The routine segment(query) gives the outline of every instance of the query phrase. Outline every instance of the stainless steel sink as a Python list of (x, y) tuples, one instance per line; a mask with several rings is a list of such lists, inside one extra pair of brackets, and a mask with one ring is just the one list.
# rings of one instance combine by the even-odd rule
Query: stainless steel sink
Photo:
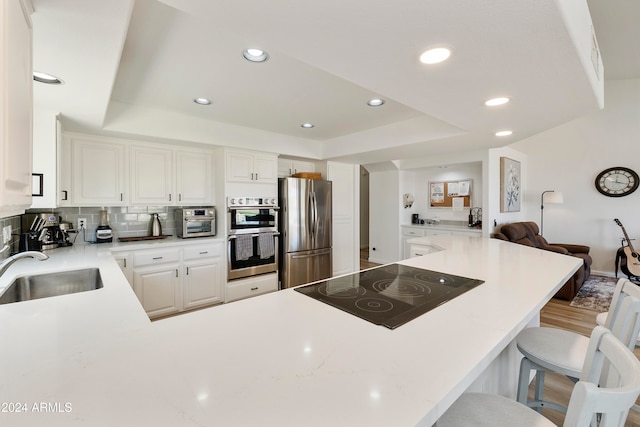
[(81, 292), (99, 289), (103, 287), (102, 279), (98, 268), (81, 269), (24, 276), (16, 278), (4, 291), (0, 296), (0, 304), (5, 304)]

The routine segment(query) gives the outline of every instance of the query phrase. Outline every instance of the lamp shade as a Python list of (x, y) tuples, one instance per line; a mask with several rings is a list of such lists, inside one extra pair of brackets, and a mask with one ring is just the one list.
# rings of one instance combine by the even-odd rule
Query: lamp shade
[(544, 198), (544, 202), (550, 204), (562, 204), (563, 202), (563, 193), (561, 192), (553, 191), (545, 194)]

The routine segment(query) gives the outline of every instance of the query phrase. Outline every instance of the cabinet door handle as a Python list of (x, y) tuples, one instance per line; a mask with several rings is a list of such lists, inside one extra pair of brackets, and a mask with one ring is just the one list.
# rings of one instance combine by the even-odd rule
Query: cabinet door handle
[(259, 287), (253, 287), (249, 290), (254, 291), (255, 291), (259, 289)]
[(254, 173), (251, 173), (251, 180), (254, 180)]
[(127, 261), (125, 257), (123, 260), (123, 267), (126, 268), (127, 268)]
[(255, 177), (256, 182), (258, 179), (258, 175), (256, 172)]
[(202, 255), (208, 254), (208, 251), (204, 251), (202, 252), (198, 253)]
[(179, 275), (178, 269), (174, 270), (176, 271), (176, 278), (179, 277), (178, 273)]
[(67, 190), (62, 190), (62, 191), (64, 194), (64, 196), (62, 200), (67, 201), (68, 199), (68, 194)]
[(181, 201), (182, 200), (180, 192), (178, 196), (179, 196), (178, 202), (179, 201)]
[(186, 270), (186, 275), (189, 275), (189, 267), (187, 267)]
[(121, 193), (120, 196), (121, 201), (123, 201), (123, 193)]
[(161, 257), (154, 257), (151, 259), (155, 260), (159, 260), (163, 259), (163, 256), (159, 256)]
[(172, 197), (170, 193), (169, 196), (169, 201), (172, 201)]

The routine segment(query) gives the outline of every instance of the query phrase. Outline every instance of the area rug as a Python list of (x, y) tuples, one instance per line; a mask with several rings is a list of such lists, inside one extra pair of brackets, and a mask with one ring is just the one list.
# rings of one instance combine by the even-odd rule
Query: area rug
[(592, 310), (599, 312), (603, 312), (608, 311), (615, 288), (618, 279), (610, 277), (592, 275), (582, 286), (571, 302), (570, 306)]

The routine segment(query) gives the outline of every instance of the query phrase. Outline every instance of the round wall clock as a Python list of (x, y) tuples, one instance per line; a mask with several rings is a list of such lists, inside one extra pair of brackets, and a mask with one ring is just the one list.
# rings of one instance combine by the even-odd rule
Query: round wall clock
[(620, 197), (628, 195), (634, 192), (638, 187), (640, 183), (640, 179), (637, 173), (629, 168), (621, 167), (613, 167), (604, 170), (598, 174), (595, 180), (595, 187), (603, 195), (611, 197)]

